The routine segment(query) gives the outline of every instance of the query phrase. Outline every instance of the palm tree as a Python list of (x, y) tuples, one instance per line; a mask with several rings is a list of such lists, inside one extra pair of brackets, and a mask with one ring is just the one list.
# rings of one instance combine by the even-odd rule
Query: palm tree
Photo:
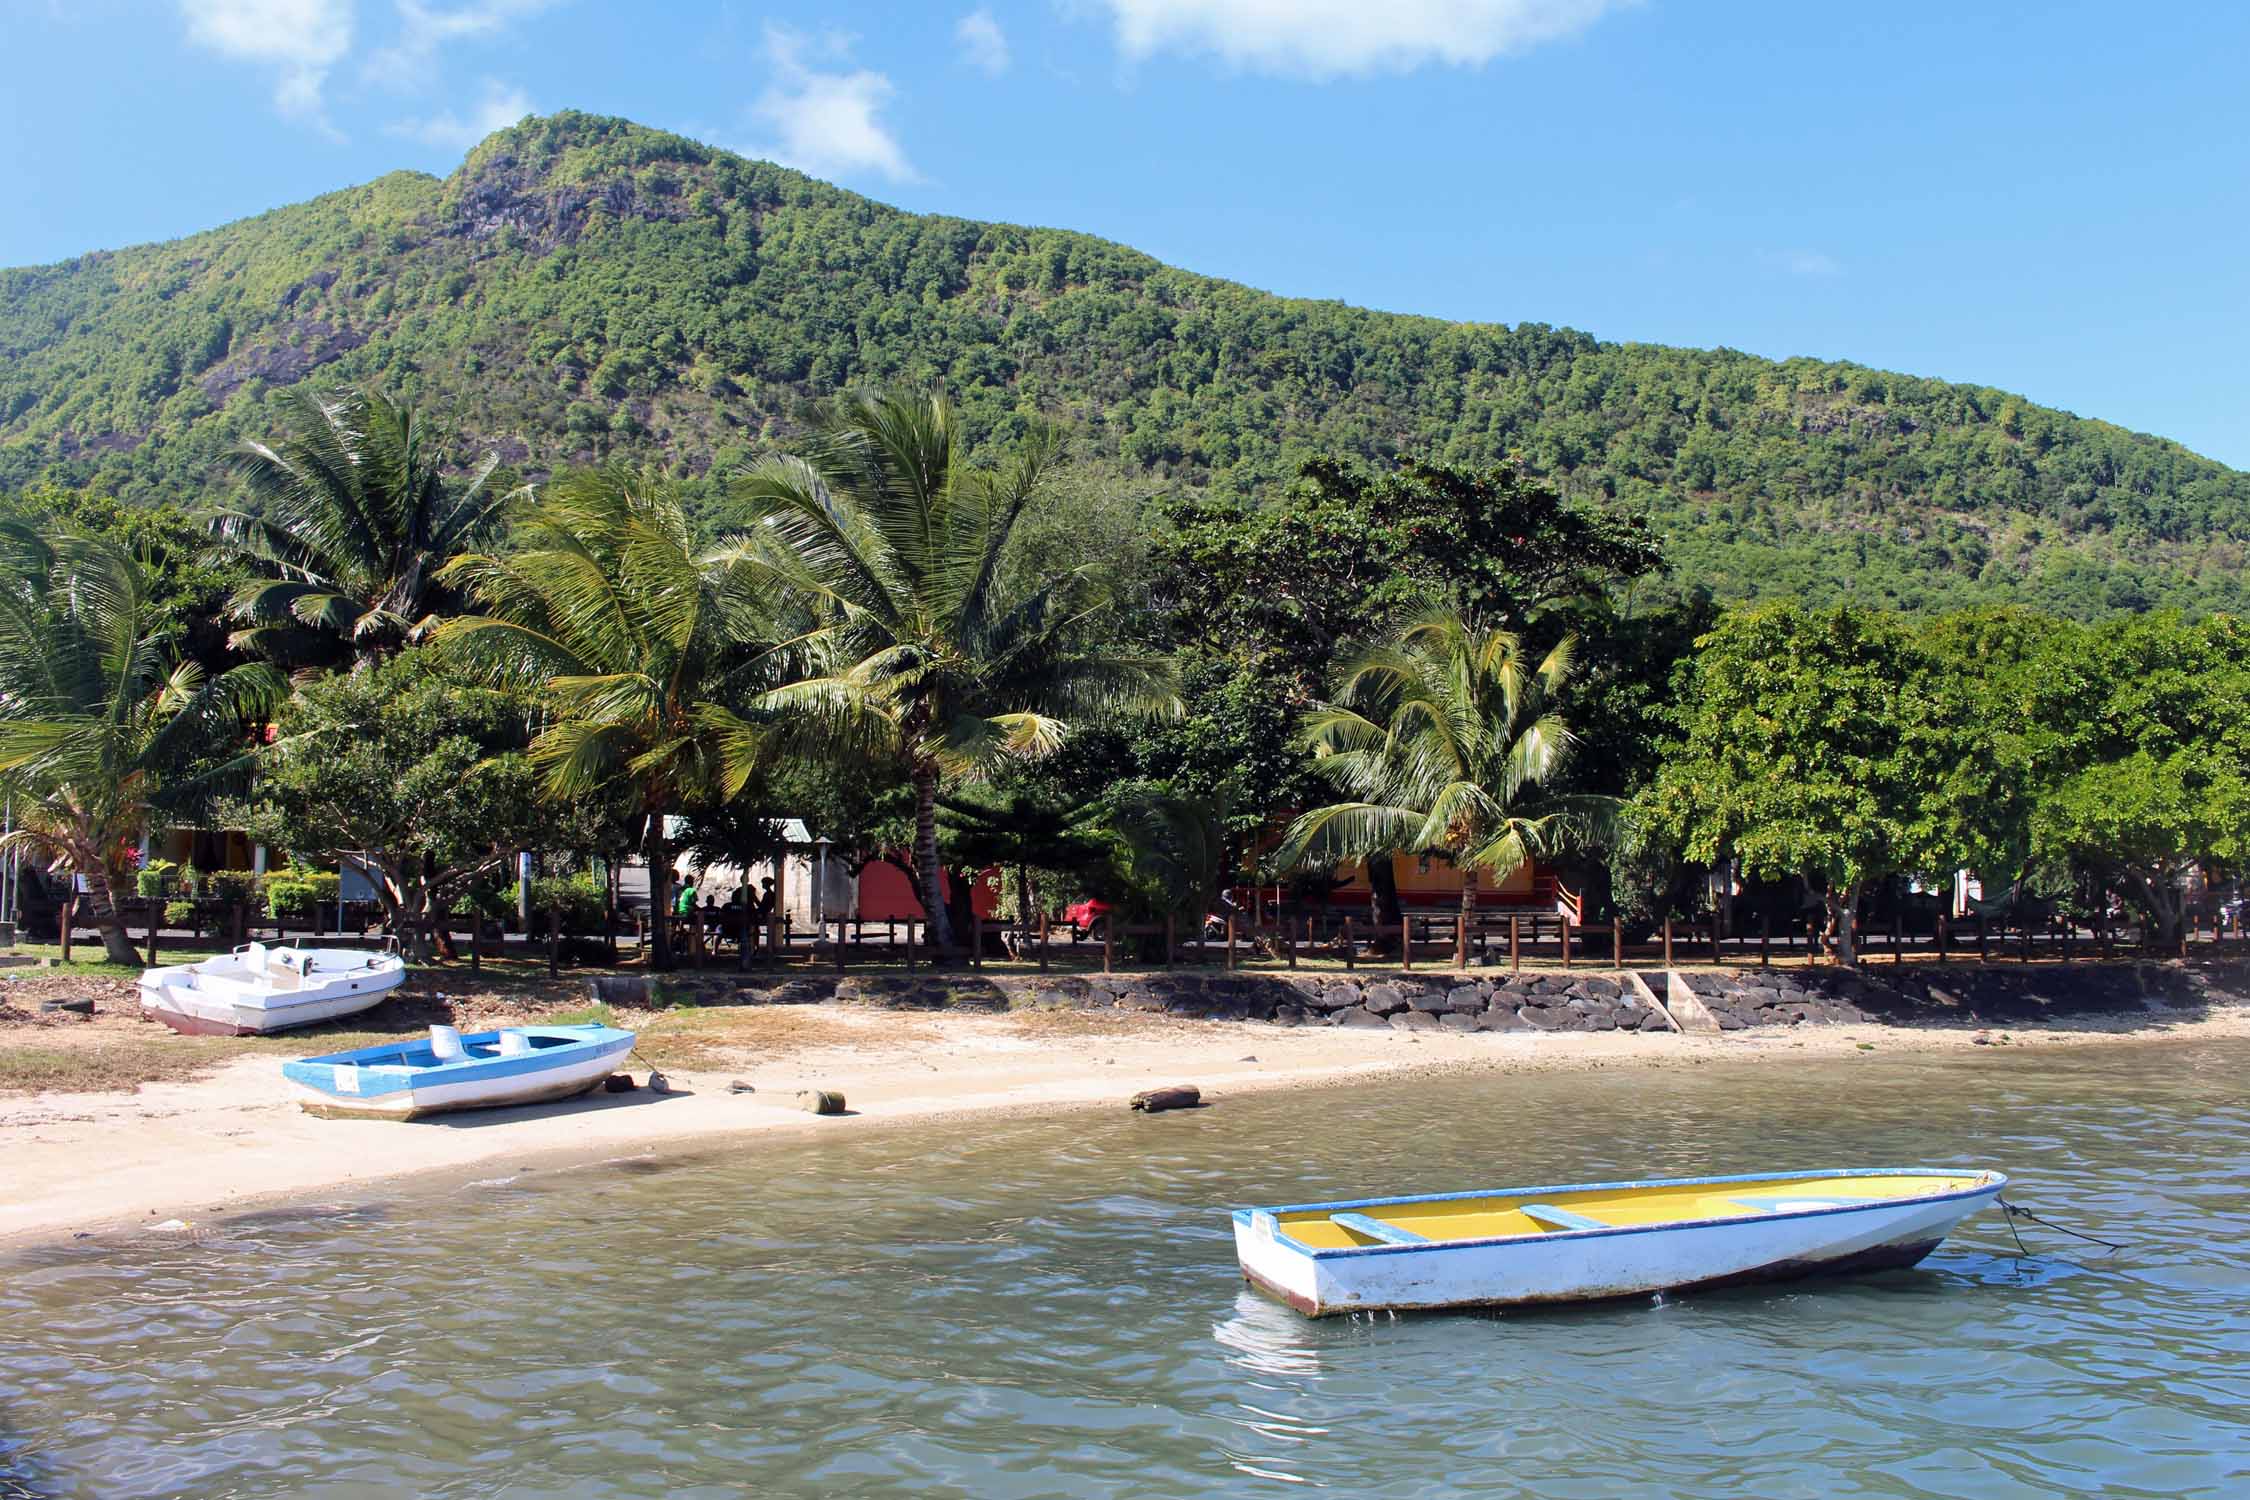
[(1569, 678), (1574, 641), (1567, 637), (1533, 666), (1517, 633), (1478, 626), (1452, 610), (1436, 610), (1407, 625), (1394, 640), (1345, 666), (1336, 702), (1318, 707), (1309, 717), (1303, 739), (1317, 756), (1315, 770), (1351, 800), (1309, 810), (1291, 822), (1275, 859), (1283, 868), (1326, 867), (1347, 859), (1395, 853), (1437, 853), (1450, 859), (1463, 873), (1457, 965), (1467, 962), (1467, 933), (1482, 875), (1502, 881), (1533, 858), (1557, 851), (1605, 822), (1614, 809), (1609, 798), (1557, 795), (1551, 788), (1575, 741), (1550, 704)]
[(915, 789), (915, 866), (935, 943), (952, 948), (935, 823), (940, 783), (1054, 749), (1079, 718), (1170, 706), (1174, 701), (1168, 662), (1119, 649), (1099, 633), (1112, 611), (1101, 562), (1025, 579), (1007, 567), (1010, 536), (1061, 452), (1054, 434), (1036, 431), (997, 469), (972, 465), (955, 413), (941, 393), (895, 392), (841, 395), (824, 410), (803, 456), (767, 459), (746, 473), (736, 487), (762, 520), (744, 544), (813, 617), (803, 642), (825, 668), (762, 699), (767, 710), (799, 716), (798, 739), (810, 728), (831, 747), (847, 745), (895, 760)]
[(230, 600), (230, 613), (245, 625), (230, 641), (239, 648), (282, 659), (336, 650), (360, 667), (426, 631), (429, 616), (444, 600), (435, 575), (449, 558), (480, 545), (488, 533), (501, 499), (487, 486), (498, 456), (489, 454), (458, 486), (443, 479), (442, 439), (429, 420), (375, 392), (349, 392), (325, 398), (294, 390), (281, 396), (296, 418), (297, 432), (277, 443), (245, 442), (237, 452), (237, 466), (250, 506), (214, 512), (211, 525), (219, 550), (253, 574)]
[(750, 768), (741, 751), (757, 727), (731, 709), (754, 692), (773, 657), (758, 650), (760, 617), (746, 585), (754, 580), (730, 553), (697, 550), (679, 490), (660, 475), (615, 465), (566, 475), (519, 504), (507, 553), (462, 555), (443, 569), (440, 581), (461, 586), (482, 612), (448, 618), (432, 637), (498, 677), (538, 688), (550, 719), (528, 750), (557, 796), (576, 797), (622, 781), (638, 798), (655, 915), (653, 965), (670, 967), (671, 852), (664, 819), (738, 791)]
[(69, 534), (51, 538), (25, 522), (0, 527), (0, 785), (10, 797), (17, 827), (5, 844), (46, 858), (55, 872), (84, 879), (91, 922), (101, 931), (109, 960), (131, 966), (140, 962), (117, 907), (116, 884), (127, 854), (149, 829), (154, 799), (247, 761), (238, 734), (243, 716), (264, 711), (284, 687), (271, 667), (252, 663), (209, 678), (196, 663), (175, 658), (150, 597), (148, 577), (134, 556), (110, 540)]

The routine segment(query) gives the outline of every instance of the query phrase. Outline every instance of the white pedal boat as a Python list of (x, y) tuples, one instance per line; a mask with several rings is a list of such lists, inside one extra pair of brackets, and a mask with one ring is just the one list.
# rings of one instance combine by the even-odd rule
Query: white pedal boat
[(267, 945), (253, 942), (224, 955), (193, 963), (145, 969), (138, 982), (144, 1013), (185, 1034), (259, 1034), (328, 1021), (369, 1009), (405, 980), (405, 964), (397, 952)]
[(1244, 1278), (1310, 1317), (1357, 1311), (1504, 1306), (1604, 1299), (1746, 1282), (1910, 1266), (1929, 1254), (1960, 1220), (1995, 1200), (2008, 1180), (1999, 1172), (1882, 1168), (1589, 1184), (1236, 1210), (1232, 1222)]
[(306, 1112), (327, 1116), (411, 1119), (452, 1110), (526, 1104), (573, 1097), (599, 1086), (631, 1052), (636, 1033), (600, 1025), (541, 1025), (507, 1028), (464, 1036), (452, 1027), (433, 1025), (428, 1040), (375, 1046), (284, 1063), (283, 1069)]

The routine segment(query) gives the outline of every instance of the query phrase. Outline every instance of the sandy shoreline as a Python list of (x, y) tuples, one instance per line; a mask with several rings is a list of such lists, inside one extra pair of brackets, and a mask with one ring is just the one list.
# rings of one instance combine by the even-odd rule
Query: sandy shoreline
[[(674, 1094), (596, 1095), (569, 1105), (461, 1114), (418, 1123), (318, 1120), (296, 1109), (270, 1057), (242, 1057), (195, 1081), (151, 1083), (134, 1092), (0, 1098), (0, 1156), (6, 1163), (0, 1247), (16, 1249), (178, 1219), (193, 1225), (278, 1200), (368, 1189), (396, 1177), (439, 1175), (492, 1162), (686, 1151), (728, 1140), (790, 1132), (832, 1134), (956, 1116), (1122, 1107), (1138, 1089), (1192, 1082), (1214, 1101), (1245, 1092), (1439, 1074), (1696, 1066), (1705, 1063), (1955, 1051), (1977, 1046), (1972, 1030), (1826, 1025), (1712, 1036), (1611, 1033), (1410, 1034), (1157, 1019), (1063, 1031), (1026, 1026), (1010, 1016), (950, 1014), (917, 1017), (904, 1029), (894, 1014), (850, 1007), (823, 1007), (821, 1038), (723, 1069), (672, 1072)], [(2004, 1046), (2038, 1048), (2250, 1037), (2250, 1009), (2011, 1028)], [(817, 1119), (794, 1107), (795, 1091), (812, 1087), (842, 1090), (854, 1113)], [(729, 1092), (737, 1078), (756, 1092)]]

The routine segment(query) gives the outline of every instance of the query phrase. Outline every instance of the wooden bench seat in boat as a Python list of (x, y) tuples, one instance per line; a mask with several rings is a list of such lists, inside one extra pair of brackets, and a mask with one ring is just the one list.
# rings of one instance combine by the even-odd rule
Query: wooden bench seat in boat
[(1565, 1231), (1604, 1229), (1615, 1227), (1588, 1216), (1538, 1203), (1526, 1203), (1517, 1205), (1517, 1211), (1548, 1230)]
[(1426, 1244), (1430, 1241), (1424, 1236), (1358, 1213), (1344, 1212), (1330, 1215), (1330, 1222), (1346, 1229), (1391, 1244)]

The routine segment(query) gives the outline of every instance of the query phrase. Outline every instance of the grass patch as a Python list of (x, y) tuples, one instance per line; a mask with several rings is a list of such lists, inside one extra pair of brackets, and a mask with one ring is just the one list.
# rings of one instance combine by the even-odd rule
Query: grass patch
[[(19, 942), (13, 950), (16, 954), (48, 962), (45, 968), (16, 968), (5, 972), (13, 975), (56, 974), (84, 977), (124, 978), (137, 980), (142, 970), (140, 965), (114, 964), (99, 956), (103, 951), (99, 942), (73, 944), (73, 958), (67, 963), (62, 962), (60, 945)], [(196, 946), (184, 946), (177, 949), (159, 948), (159, 961), (165, 965), (198, 961), (214, 956), (217, 950)], [(88, 959), (89, 952), (97, 956)]]

